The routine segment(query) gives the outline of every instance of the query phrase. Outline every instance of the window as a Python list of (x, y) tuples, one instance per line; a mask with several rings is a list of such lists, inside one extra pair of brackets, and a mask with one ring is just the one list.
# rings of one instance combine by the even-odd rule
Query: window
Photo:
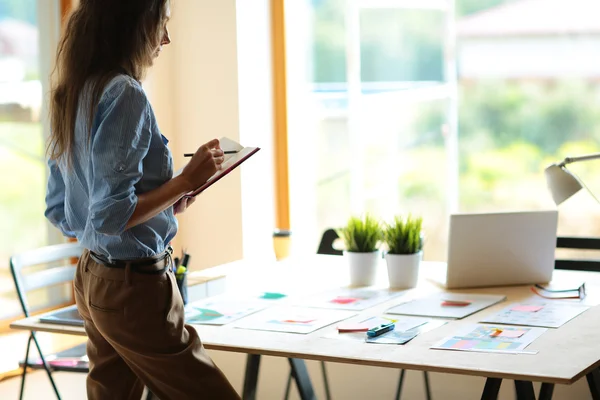
[(58, 25), (58, 19), (49, 21), (58, 15), (58, 1), (14, 0), (0, 0), (0, 188), (0, 218), (2, 225), (0, 232), (0, 311), (0, 319), (16, 314), (19, 309), (8, 267), (9, 258), (13, 253), (49, 244), (53, 235), (44, 216), (46, 183), (45, 140), (44, 132), (46, 107), (43, 103), (43, 93), (48, 90), (45, 78), (50, 72), (48, 57), (41, 54), (50, 54), (50, 43), (55, 37), (50, 30)]
[(37, 247), (46, 243), (47, 237), (47, 229), (43, 214), (44, 210), (45, 176), (44, 147), (43, 131), (41, 121), (42, 87), (40, 79), (38, 26), (35, 0), (5, 0), (0, 3), (0, 166), (1, 176), (0, 211), (3, 228), (0, 232), (0, 264), (5, 266), (11, 254), (16, 251)]
[[(600, 9), (596, 1), (546, 3), (521, 0), (371, 0), (307, 0), (287, 2), (288, 90), (291, 208), (294, 246), (303, 251), (314, 251), (324, 229), (343, 225), (350, 214), (372, 212), (386, 220), (394, 214), (411, 212), (424, 216), (426, 238), (424, 259), (445, 260), (447, 249), (447, 222), (449, 213), (530, 210), (554, 208), (543, 175), (544, 167), (565, 157), (600, 151), (600, 21), (595, 17)], [(559, 234), (600, 236), (600, 206), (589, 193), (583, 191), (560, 207)], [(593, 162), (571, 166), (596, 195), (600, 195), (600, 165)]]
[[(477, 2), (458, 1), (457, 31), (460, 102), (460, 207), (465, 211), (541, 209), (554, 207), (547, 190), (543, 172), (545, 167), (568, 156), (592, 153), (600, 150), (600, 22), (593, 18), (600, 10), (600, 4), (594, 1), (541, 3), (525, 1), (497, 1)], [(582, 191), (559, 207), (559, 235), (600, 236), (598, 224), (600, 206), (589, 193)], [(600, 164), (591, 162), (570, 167), (596, 194), (600, 188), (598, 176)]]
[[(446, 233), (444, 222), (456, 206), (457, 156), (456, 129), (456, 80), (452, 60), (451, 9), (445, 1), (410, 2), (322, 0), (306, 3), (302, 13), (299, 6), (287, 13), (295, 16), (288, 23), (288, 31), (303, 30), (310, 40), (302, 45), (299, 33), (291, 35), (289, 47), (305, 45), (304, 62), (290, 61), (290, 154), (291, 215), (294, 244), (304, 251), (314, 251), (324, 229), (342, 226), (351, 214), (369, 212), (389, 221), (395, 214), (412, 212), (423, 216), (427, 232), (426, 257), (440, 259), (445, 251)], [(298, 83), (303, 73), (304, 85)], [(301, 27), (311, 21), (309, 29)]]

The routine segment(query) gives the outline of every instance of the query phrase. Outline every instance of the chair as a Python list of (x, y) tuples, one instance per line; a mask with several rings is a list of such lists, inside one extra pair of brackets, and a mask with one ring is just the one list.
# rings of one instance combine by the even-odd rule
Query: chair
[[(566, 258), (562, 257), (555, 259), (555, 269), (578, 271), (585, 271), (600, 272), (600, 259), (578, 258)], [(557, 239), (557, 249), (568, 250), (600, 250), (600, 238), (594, 237), (565, 237), (559, 236)], [(596, 368), (586, 376), (589, 388), (593, 398), (600, 398), (600, 369)], [(547, 390), (552, 390), (552, 386)]]
[[(586, 250), (600, 250), (600, 238), (576, 237), (557, 237), (557, 249)], [(575, 259), (557, 258), (555, 261), (555, 268), (557, 269), (581, 271), (589, 271), (600, 272), (600, 259), (587, 259), (579, 258)]]
[(335, 248), (334, 245), (335, 241), (339, 239), (339, 235), (337, 234), (336, 230), (330, 228), (324, 231), (323, 235), (318, 248), (317, 254), (330, 255), (339, 255), (339, 256), (343, 255), (343, 251)]
[[(30, 309), (27, 299), (27, 293), (35, 290), (63, 284), (70, 284), (73, 280), (76, 268), (71, 259), (80, 257), (83, 249), (78, 243), (63, 244), (48, 246), (25, 252), (10, 257), (10, 269), (15, 285), (19, 301), (25, 317), (30, 317)], [(45, 369), (57, 398), (61, 399), (59, 392), (52, 375), (52, 371), (61, 371), (87, 373), (89, 369), (89, 363), (85, 361), (78, 362), (71, 365), (47, 360), (52, 359), (58, 360), (62, 357), (82, 357), (86, 355), (85, 345), (80, 345), (57, 354), (47, 355), (43, 353), (36, 336), (36, 333), (32, 331), (28, 339), (25, 357), (20, 364), (23, 368), (19, 399), (23, 398), (25, 379), (28, 368)], [(29, 353), (32, 339), (40, 356), (38, 360), (29, 360)], [(38, 271), (27, 273), (29, 267), (60, 262), (65, 261), (56, 266), (51, 265), (47, 268)]]

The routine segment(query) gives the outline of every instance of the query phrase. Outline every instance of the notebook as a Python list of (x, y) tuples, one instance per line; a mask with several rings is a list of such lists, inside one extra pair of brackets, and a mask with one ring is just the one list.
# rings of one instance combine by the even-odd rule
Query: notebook
[[(185, 197), (194, 197), (201, 193), (235, 169), (244, 162), (259, 151), (260, 147), (245, 147), (231, 139), (224, 137), (219, 139), (221, 148), (225, 151), (237, 151), (237, 153), (231, 154), (225, 154), (225, 159), (222, 165), (222, 168), (209, 178), (205, 184), (193, 191), (185, 195)], [(177, 176), (181, 171), (181, 170), (176, 173)]]

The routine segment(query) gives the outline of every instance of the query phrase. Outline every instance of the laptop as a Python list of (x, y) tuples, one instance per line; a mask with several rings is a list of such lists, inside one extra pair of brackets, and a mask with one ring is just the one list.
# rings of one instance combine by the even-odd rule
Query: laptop
[(435, 281), (448, 289), (522, 285), (551, 282), (554, 268), (558, 218), (558, 210), (534, 211), (464, 214), (452, 214), (450, 218), (447, 264), (444, 273), (439, 274)]
[(56, 310), (41, 316), (39, 319), (40, 322), (45, 323), (65, 325), (78, 326), (84, 326), (84, 322), (83, 319), (79, 313), (76, 305), (72, 305), (58, 310)]

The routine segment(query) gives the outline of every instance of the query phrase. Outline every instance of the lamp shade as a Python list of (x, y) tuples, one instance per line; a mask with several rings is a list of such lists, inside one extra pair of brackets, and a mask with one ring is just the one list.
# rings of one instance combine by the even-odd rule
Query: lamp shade
[(563, 166), (557, 164), (553, 164), (545, 169), (545, 174), (548, 188), (556, 205), (560, 204), (572, 196), (584, 187), (583, 186), (579, 179), (570, 172)]

